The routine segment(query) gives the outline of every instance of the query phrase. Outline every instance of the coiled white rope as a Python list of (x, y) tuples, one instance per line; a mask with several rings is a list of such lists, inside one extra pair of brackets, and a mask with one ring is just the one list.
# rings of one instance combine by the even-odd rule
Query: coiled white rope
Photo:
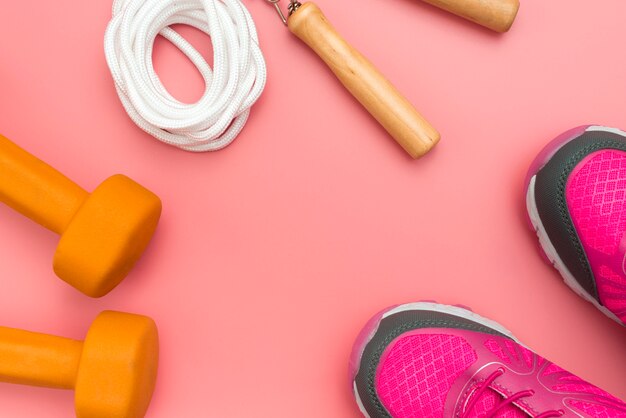
[[(107, 28), (105, 38), (105, 55), (120, 99), (128, 114), (139, 127), (159, 140), (186, 150), (198, 152), (218, 150), (230, 144), (244, 127), (250, 112), (250, 108), (258, 99), (264, 88), (266, 80), (266, 67), (264, 58), (260, 49), (256, 29), (250, 13), (239, 0), (115, 0), (113, 6), (113, 17)], [(182, 51), (195, 65), (204, 79), (206, 89), (200, 100), (193, 104), (182, 103), (169, 94), (157, 75), (152, 62), (153, 45), (157, 35), (162, 35)], [(201, 30), (211, 37), (214, 53), (214, 67), (213, 71), (199, 52), (179, 34), (169, 27), (174, 24), (186, 24)]]

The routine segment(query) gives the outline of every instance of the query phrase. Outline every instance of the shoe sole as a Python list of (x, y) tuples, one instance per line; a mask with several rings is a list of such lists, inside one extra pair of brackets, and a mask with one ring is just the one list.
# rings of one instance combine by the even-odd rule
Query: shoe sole
[(439, 304), (435, 302), (417, 302), (393, 306), (381, 311), (369, 320), (358, 336), (354, 344), (350, 359), (349, 372), (351, 389), (361, 412), (365, 417), (371, 418), (364, 407), (354, 379), (358, 373), (361, 361), (365, 348), (375, 335), (382, 320), (394, 314), (402, 312), (414, 310), (439, 312), (459, 317), (475, 322), (492, 329), (510, 338), (522, 346), (523, 344), (516, 339), (511, 332), (495, 321), (485, 318), (475, 313), (468, 308), (461, 306), (452, 306)]
[(613, 313), (603, 306), (581, 286), (560, 258), (553, 244), (550, 240), (544, 226), (541, 221), (536, 204), (535, 193), (535, 189), (536, 175), (562, 146), (584, 133), (590, 131), (599, 131), (616, 133), (626, 138), (626, 132), (616, 129), (599, 126), (588, 125), (575, 128), (566, 132), (555, 139), (542, 151), (532, 163), (527, 176), (526, 185), (526, 198), (527, 218), (529, 226), (536, 234), (544, 257), (560, 274), (566, 285), (581, 297), (591, 303), (604, 314), (621, 325), (624, 325), (620, 319)]

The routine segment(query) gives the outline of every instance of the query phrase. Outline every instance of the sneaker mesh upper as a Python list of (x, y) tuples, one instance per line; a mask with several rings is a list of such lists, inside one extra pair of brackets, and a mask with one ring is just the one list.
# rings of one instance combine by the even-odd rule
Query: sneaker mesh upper
[(619, 265), (623, 271), (624, 251), (619, 249), (626, 230), (626, 152), (606, 149), (591, 154), (577, 166), (568, 181), (566, 192), (566, 198), (572, 220), (590, 263), (595, 278), (599, 296), (602, 303), (622, 320), (626, 322), (626, 274), (622, 271), (618, 273), (606, 264)]
[(473, 348), (463, 338), (447, 335), (431, 334), (409, 336), (399, 339), (394, 345), (380, 366), (377, 378), (377, 393), (383, 404), (394, 417), (442, 417), (446, 397), (452, 385), (461, 374), (478, 359)]
[[(448, 335), (435, 332), (431, 334), (409, 334), (400, 337), (390, 344), (380, 360), (376, 376), (376, 394), (392, 418), (449, 418), (446, 403), (455, 383), (469, 378), (484, 355), (466, 339), (457, 335)], [(519, 379), (526, 379), (529, 386), (539, 383), (538, 387), (545, 388), (551, 393), (559, 394), (571, 409), (570, 414), (576, 409), (576, 416), (587, 416), (595, 418), (626, 418), (626, 406), (623, 402), (588, 382), (539, 356), (528, 349), (510, 340), (498, 337), (488, 336), (481, 345), (509, 368)], [(464, 396), (455, 392), (454, 399), (459, 395), (457, 408), (464, 408), (473, 403), (471, 409), (462, 413), (463, 418), (529, 418), (532, 408), (528, 402), (532, 402), (532, 396), (541, 396), (540, 392), (534, 393), (497, 409), (500, 404), (513, 394), (496, 378), (488, 388), (482, 387), (480, 381), (468, 381), (472, 385), (463, 391)]]
[(574, 401), (569, 401), (569, 405), (577, 409), (582, 412), (587, 414), (595, 418), (626, 418), (626, 413), (620, 412), (606, 406), (597, 404), (590, 402), (576, 400)]
[[(433, 334), (408, 336), (397, 340), (380, 366), (377, 382), (377, 392), (383, 404), (394, 418), (425, 417), (443, 417), (444, 405), (450, 388), (459, 376), (477, 360), (476, 351), (463, 339), (456, 336)], [(468, 416), (475, 418), (484, 417), (502, 401), (502, 397), (494, 390), (487, 390), (479, 397)], [(506, 406), (495, 415), (489, 415), (495, 418), (529, 418), (526, 414), (514, 406)]]
[[(496, 392), (491, 390), (492, 391), (486, 391), (477, 401), (469, 415), (471, 418), (478, 418), (487, 417), (490, 412), (494, 410), (502, 401), (502, 397)], [(529, 416), (520, 410), (512, 406), (505, 406), (502, 410), (497, 412), (496, 418), (529, 418)]]

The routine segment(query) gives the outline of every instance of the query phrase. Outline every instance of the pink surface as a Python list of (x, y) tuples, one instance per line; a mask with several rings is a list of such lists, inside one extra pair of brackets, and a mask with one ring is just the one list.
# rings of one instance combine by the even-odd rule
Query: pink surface
[[(624, 1), (608, 0), (596, 8), (581, 0), (525, 1), (510, 33), (500, 36), (414, 0), (342, 2), (320, 0), (320, 6), (344, 35), (376, 63), (442, 133), (442, 143), (421, 161), (411, 161), (339, 85), (319, 60), (282, 27), (273, 10), (260, 0), (246, 2), (256, 20), (269, 69), (268, 86), (243, 133), (231, 147), (214, 154), (193, 155), (162, 145), (136, 128), (120, 106), (102, 54), (103, 33), (110, 15), (111, 1), (83, 2), (61, 0), (45, 3), (5, 2), (0, 17), (0, 86), (0, 132), (58, 168), (90, 190), (111, 173), (123, 172), (156, 192), (164, 200), (163, 218), (151, 247), (128, 279), (110, 295), (94, 302), (57, 280), (50, 267), (57, 237), (0, 205), (1, 275), (0, 314), (1, 324), (82, 338), (91, 320), (104, 308), (150, 314), (159, 324), (162, 344), (161, 369), (149, 418), (277, 416), (320, 417), (360, 417), (345, 383), (350, 349), (361, 327), (372, 314), (389, 305), (424, 299), (464, 304), (510, 328), (516, 336), (544, 356), (619, 397), (626, 398), (626, 331), (576, 296), (537, 254), (534, 235), (524, 225), (523, 179), (528, 166), (547, 141), (567, 129), (587, 122), (626, 128), (626, 55), (622, 54)], [(0, 417), (67, 417), (72, 409), (72, 393), (0, 384)], [(155, 64), (173, 93), (190, 101), (200, 96), (202, 80), (180, 54), (164, 42), (158, 42)], [(199, 46), (203, 36), (184, 30)]]

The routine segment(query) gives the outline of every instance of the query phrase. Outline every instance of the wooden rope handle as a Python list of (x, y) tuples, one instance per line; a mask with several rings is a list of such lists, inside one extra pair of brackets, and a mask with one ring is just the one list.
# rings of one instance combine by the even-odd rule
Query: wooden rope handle
[(428, 3), (493, 30), (501, 33), (509, 30), (513, 23), (520, 7), (520, 0), (422, 0)]
[(428, 152), (440, 140), (440, 135), (417, 111), (411, 104), (366, 58), (343, 39), (332, 26), (315, 3), (308, 2), (301, 5), (288, 19), (288, 26), (291, 31), (317, 53), (347, 89), (413, 158), (419, 158)]

